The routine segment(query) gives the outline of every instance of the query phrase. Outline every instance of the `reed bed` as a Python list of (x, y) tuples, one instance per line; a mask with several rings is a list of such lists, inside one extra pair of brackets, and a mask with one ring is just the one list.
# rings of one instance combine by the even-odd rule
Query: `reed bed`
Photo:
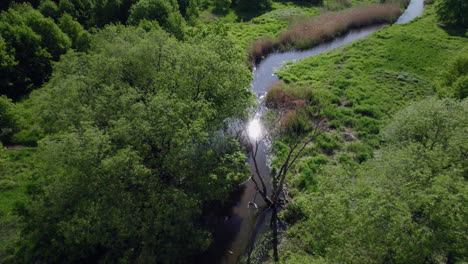
[(375, 24), (387, 23), (391, 23), (395, 21), (401, 13), (401, 8), (405, 4), (395, 3), (389, 4), (373, 4), (350, 9), (344, 11), (324, 14), (312, 19), (304, 20), (293, 25), (288, 29), (280, 34), (274, 39), (263, 37), (253, 43), (249, 53), (249, 57), (252, 62), (257, 63), (266, 55), (275, 51), (284, 51), (294, 49), (303, 49), (310, 48), (320, 43), (328, 41), (352, 29)]

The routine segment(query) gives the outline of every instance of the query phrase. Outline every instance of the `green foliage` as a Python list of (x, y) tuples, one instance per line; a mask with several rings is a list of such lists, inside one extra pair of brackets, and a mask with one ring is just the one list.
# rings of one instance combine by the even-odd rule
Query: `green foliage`
[(78, 22), (74, 20), (72, 16), (66, 13), (59, 19), (59, 26), (62, 31), (67, 34), (72, 41), (73, 45), (71, 47), (78, 51), (85, 51), (90, 47), (91, 36)]
[(439, 94), (443, 96), (447, 96), (460, 99), (465, 99), (468, 95), (468, 55), (465, 54), (453, 60), (448, 66), (448, 68), (442, 75), (442, 79), (439, 85)]
[(0, 142), (6, 143), (10, 143), (11, 136), (16, 132), (18, 126), (18, 122), (15, 110), (15, 106), (10, 99), (4, 96), (0, 96)]
[(39, 7), (38, 5), (38, 10), (46, 17), (51, 17), (49, 18), (57, 19), (60, 15), (60, 11), (58, 6), (54, 1), (50, 0), (42, 0), (40, 3)]
[(144, 19), (151, 20), (155, 20), (165, 29), (169, 32), (174, 34), (177, 38), (182, 39), (184, 35), (184, 31), (185, 21), (181, 15), (178, 9), (178, 5), (176, 1), (152, 0), (141, 0), (131, 7), (128, 23), (132, 25), (138, 25), (140, 21)]
[(439, 143), (441, 148), (447, 148), (450, 140), (462, 134), (458, 135), (463, 129), (467, 118), (466, 111), (466, 102), (462, 105), (451, 100), (437, 100), (432, 98), (410, 106), (403, 111), (396, 114), (392, 123), (385, 128), (384, 132), (386, 138), (394, 144), (417, 143), (430, 150), (432, 150)]
[(325, 134), (322, 134), (318, 135), (315, 142), (321, 149), (324, 153), (331, 155), (334, 151), (340, 147), (340, 144), (336, 136), (336, 135)]
[(428, 99), (417, 103), (398, 113), (386, 129), (388, 145), (370, 162), (363, 165), (356, 171), (346, 166), (329, 166), (316, 176), (319, 188), (295, 198), (298, 203), (293, 212), (302, 212), (300, 222), (292, 227), (288, 232), (288, 242), (284, 246), (287, 251), (282, 261), (288, 264), (290, 258), (308, 259), (318, 256), (332, 263), (418, 263), (441, 260), (448, 262), (454, 262), (465, 259), (467, 255), (465, 244), (467, 210), (465, 202), (468, 196), (466, 181), (466, 160), (464, 156), (467, 150), (465, 130), (467, 129), (468, 105), (466, 100), (462, 101)]
[(74, 17), (80, 24), (84, 25), (89, 26), (93, 25), (92, 20), (93, 22), (93, 10), (95, 6), (95, 0), (60, 0), (58, 5), (61, 15), (67, 13)]
[(42, 84), (48, 77), (51, 71), (51, 67), (52, 61), (58, 60), (60, 55), (65, 53), (71, 47), (71, 42), (67, 35), (61, 31), (51, 18), (46, 18), (38, 11), (34, 9), (28, 4), (21, 4), (2, 13), (0, 19), (0, 36), (4, 39), (0, 41), (0, 54), (8, 59), (1, 62), (0, 69), (0, 86), (2, 89), (0, 93), (16, 99), (25, 94), (32, 89)]
[(468, 4), (463, 0), (437, 0), (437, 15), (441, 21), (466, 27), (468, 26), (468, 20), (466, 15), (468, 12)]
[(52, 135), (41, 140), (35, 165), (40, 188), (34, 195), (34, 199), (22, 212), (26, 224), (20, 249), (16, 255), (19, 262), (39, 262), (56, 263), (86, 261), (120, 262), (185, 263), (210, 244), (209, 234), (200, 223), (203, 208), (209, 204), (226, 200), (229, 195), (247, 175), (246, 158), (237, 143), (219, 134), (228, 118), (240, 116), (250, 104), (249, 82), (251, 76), (245, 64), (242, 51), (226, 36), (210, 34), (195, 35), (189, 42), (179, 42), (160, 30), (146, 30), (134, 27), (110, 26), (96, 33), (88, 53), (68, 52), (56, 66), (53, 77), (45, 87), (30, 96), (36, 119)]

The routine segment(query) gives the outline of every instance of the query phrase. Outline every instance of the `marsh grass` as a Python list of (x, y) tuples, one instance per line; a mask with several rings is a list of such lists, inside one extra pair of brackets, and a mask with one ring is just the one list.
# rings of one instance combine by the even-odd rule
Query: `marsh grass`
[(249, 54), (249, 57), (252, 62), (258, 62), (266, 55), (274, 51), (284, 51), (292, 49), (304, 49), (312, 47), (320, 43), (328, 41), (347, 32), (352, 29), (366, 26), (374, 24), (389, 23), (394, 22), (401, 13), (401, 7), (405, 5), (406, 1), (401, 3), (379, 4), (373, 4), (350, 9), (343, 11), (323, 14), (315, 18), (305, 19), (292, 25), (290, 28), (279, 34), (276, 38), (272, 39), (265, 37), (259, 39), (252, 44)]

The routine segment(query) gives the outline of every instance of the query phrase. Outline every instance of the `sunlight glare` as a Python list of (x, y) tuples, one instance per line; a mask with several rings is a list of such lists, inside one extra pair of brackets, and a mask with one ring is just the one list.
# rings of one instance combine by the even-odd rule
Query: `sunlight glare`
[(248, 137), (255, 140), (260, 138), (262, 134), (262, 127), (260, 121), (260, 119), (256, 117), (257, 118), (255, 118), (249, 122), (247, 129)]

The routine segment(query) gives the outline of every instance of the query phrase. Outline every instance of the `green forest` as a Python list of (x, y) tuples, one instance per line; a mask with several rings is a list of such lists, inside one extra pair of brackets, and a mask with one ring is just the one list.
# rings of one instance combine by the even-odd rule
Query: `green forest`
[[(1, 0), (0, 5), (0, 263), (211, 263), (215, 264), (260, 263), (309, 264), (354, 263), (468, 264), (468, 1), (459, 0)], [(334, 49), (299, 60), (290, 60), (275, 70), (280, 80), (270, 83), (266, 95), (256, 95), (251, 87), (256, 73), (271, 54), (306, 50), (332, 42), (353, 30), (385, 24), (371, 34)], [(231, 208), (253, 206), (259, 216), (253, 224), (266, 226), (258, 234), (249, 236), (238, 259), (225, 257), (233, 254), (230, 244), (239, 231), (230, 224), (246, 220)], [(243, 129), (259, 108), (266, 108), (260, 120), (267, 134), (253, 143)], [(407, 23), (393, 24), (414, 2), (424, 3), (424, 12)], [(269, 176), (261, 174), (256, 159), (260, 140), (267, 143)], [(240, 203), (245, 181), (254, 184), (256, 198), (266, 205)]]

